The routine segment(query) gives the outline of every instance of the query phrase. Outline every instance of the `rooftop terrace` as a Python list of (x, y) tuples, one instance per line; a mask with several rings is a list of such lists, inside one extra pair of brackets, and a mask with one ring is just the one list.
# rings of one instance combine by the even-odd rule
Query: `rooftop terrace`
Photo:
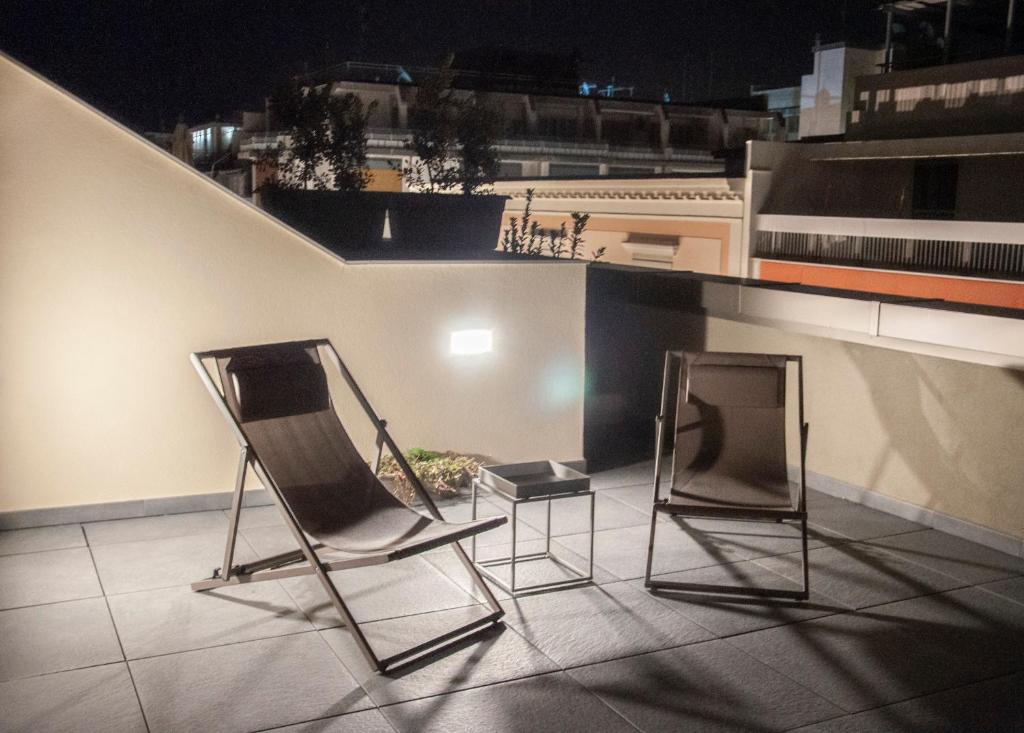
[[(380, 676), (369, 669), (311, 576), (194, 594), (187, 585), (218, 563), (227, 522), (221, 510), (0, 532), (0, 635), (0, 698), (5, 730), (216, 730), (367, 731), (770, 730), (857, 731), (1014, 730), (1024, 717), (1024, 561), (902, 519), (810, 491), (812, 599), (803, 604), (648, 593), (642, 586), (650, 502), (651, 466), (640, 464), (594, 475), (597, 500), (594, 584), (510, 599), (496, 588), (507, 613), (503, 626), (466, 640), (456, 651)], [(386, 650), (411, 645), (478, 613), (461, 568), (448, 548), (418, 558), (335, 574), (372, 641)], [(797, 586), (799, 536), (766, 524), (718, 522), (714, 534), (706, 520), (660, 531), (655, 574), (680, 580)], [(274, 506), (244, 509), (239, 552), (264, 554), (290, 549), (290, 540)], [(553, 532), (565, 553), (586, 552), (586, 501), (567, 500), (557, 503)], [(539, 511), (521, 513), (521, 547), (528, 551), (542, 529), (540, 505), (526, 505)], [(502, 551), (508, 526), (481, 537), (481, 555)], [(469, 503), (460, 499), (441, 507), (447, 519), (468, 519)], [(558, 565), (530, 564), (531, 581), (557, 572)]]

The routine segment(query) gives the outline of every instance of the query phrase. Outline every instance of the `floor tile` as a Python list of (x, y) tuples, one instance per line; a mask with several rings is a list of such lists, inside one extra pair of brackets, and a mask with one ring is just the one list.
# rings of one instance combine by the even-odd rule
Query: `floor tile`
[(578, 666), (713, 639), (709, 632), (676, 613), (667, 605), (659, 603), (636, 583), (620, 582), (597, 587), (593, 586), (525, 596), (504, 604), (508, 612), (506, 621), (530, 642), (562, 667)]
[(285, 590), (277, 582), (270, 581), (229, 587), (198, 593), (185, 586), (109, 596), (110, 607), (127, 659), (133, 659), (308, 631), (313, 628)]
[[(410, 700), (558, 670), (556, 665), (512, 629), (501, 623), (465, 638), (453, 647), (385, 674), (378, 674), (372, 670), (358, 650), (349, 632), (341, 627), (320, 632), (360, 682), (376, 704), (381, 705)], [(366, 624), (361, 627), (379, 658), (385, 658), (485, 615), (485, 609), (477, 607), (450, 610)]]
[[(275, 505), (263, 505), (265, 506), (243, 507), (240, 514), (239, 523), (239, 528), (243, 529), (270, 526), (283, 526), (284, 524), (280, 509)], [(226, 518), (230, 519), (230, 510), (224, 510), (224, 514)]]
[(925, 566), (930, 569), (950, 575), (970, 585), (980, 584), (1006, 577), (1024, 575), (1024, 560), (960, 538), (934, 530), (926, 530), (870, 540), (866, 544), (881, 548), (902, 558)]
[(633, 727), (564, 673), (555, 673), (386, 707), (382, 710), (400, 733), (451, 733), (457, 731), (549, 731), (589, 733), (609, 731), (636, 731)]
[(839, 533), (853, 540), (862, 540), (927, 529), (922, 525), (848, 501), (836, 498), (816, 491), (807, 490), (807, 508), (809, 521), (812, 525)]
[(196, 535), (207, 533), (222, 532), (222, 537), (226, 537), (228, 523), (223, 511), (209, 511), (144, 517), (87, 523), (83, 525), (88, 541), (91, 546), (123, 542), (130, 542)]
[[(649, 487), (653, 486), (654, 472), (654, 459), (591, 474), (591, 489), (600, 490), (628, 486), (645, 485)], [(667, 460), (663, 462), (663, 483), (671, 476), (671, 461)]]
[(890, 733), (917, 733), (922, 730), (931, 733), (962, 733), (966, 731), (1020, 731), (1024, 726), (1024, 674), (1017, 673), (949, 690), (796, 729), (800, 733), (876, 733), (881, 730)]
[[(582, 533), (589, 531), (590, 523), (590, 500), (588, 496), (561, 499), (551, 502), (551, 536), (557, 536)], [(603, 530), (634, 526), (649, 525), (650, 517), (621, 502), (606, 496), (602, 493), (594, 493), (595, 508), (594, 525), (596, 530)], [(517, 511), (519, 521), (535, 528), (542, 537), (546, 526), (546, 506), (549, 502), (535, 502), (520, 505)]]
[[(504, 516), (509, 517), (509, 521), (494, 529), (477, 535), (477, 546), (489, 546), (499, 544), (508, 544), (511, 540), (510, 504), (497, 499), (491, 501), (482, 497), (478, 500), (477, 513), (478, 518), (497, 516)], [(472, 506), (470, 501), (464, 501), (440, 507), (440, 511), (444, 520), (452, 522), (467, 522), (472, 520)], [(543, 538), (542, 532), (522, 521), (522, 516), (516, 529), (517, 535), (517, 542)], [(465, 540), (462, 545), (468, 548), (470, 540)]]
[[(564, 563), (569, 563), (585, 575), (590, 568), (586, 554), (579, 554), (562, 545), (560, 539), (551, 541), (550, 547), (542, 540), (517, 543), (516, 580), (517, 592), (526, 592), (530, 586), (552, 582), (571, 581), (578, 578), (579, 574), (566, 567)], [(510, 545), (495, 545), (478, 549), (477, 560), (481, 562), (508, 557), (510, 553)], [(506, 562), (501, 564), (486, 566), (489, 571), (507, 585), (511, 586), (511, 565)], [(603, 570), (595, 564), (593, 568), (593, 583), (598, 584), (617, 581), (615, 577)], [(548, 551), (562, 562), (543, 557), (527, 560), (520, 559), (531, 554), (537, 555)], [(589, 553), (589, 548), (583, 547), (583, 553)], [(507, 593), (500, 597), (509, 597)]]
[(394, 729), (384, 716), (376, 708), (364, 711), (333, 717), (308, 721), (304, 723), (271, 729), (275, 733), (394, 733)]
[(36, 552), (77, 547), (84, 547), (86, 543), (80, 524), (69, 524), (64, 525), (5, 531), (0, 532), (0, 555), (4, 555)]
[(104, 598), (87, 599), (9, 610), (0, 612), (0, 637), (3, 641), (0, 653), (0, 681), (122, 661), (123, 657)]
[[(848, 610), (814, 591), (812, 583), (811, 597), (806, 601), (797, 601), (664, 590), (650, 590), (654, 597), (720, 637), (728, 636), (805, 620)], [(751, 561), (735, 563), (655, 576), (656, 580), (717, 585), (794, 590), (800, 590), (800, 583), (783, 577)]]
[[(666, 573), (746, 559), (736, 546), (719, 538), (701, 533), (688, 534), (674, 526), (661, 525), (657, 533), (656, 549), (653, 569), (654, 573)], [(595, 564), (619, 579), (641, 578), (645, 573), (649, 535), (649, 525), (603, 531), (595, 533)], [(579, 554), (585, 553), (590, 538), (585, 534), (560, 537), (558, 542)]]
[(1024, 669), (1024, 616), (1016, 604), (986, 592), (970, 588), (871, 608), (868, 612), (842, 614), (730, 638), (730, 642), (851, 713)]
[[(653, 487), (649, 484), (605, 489), (599, 492), (601, 496), (614, 499), (629, 506), (644, 516), (645, 522), (649, 522), (652, 509)], [(658, 515), (660, 519), (665, 520), (664, 515)]]
[(843, 712), (827, 701), (723, 641), (712, 641), (571, 670), (569, 674), (644, 732), (782, 730), (835, 716)]
[(129, 663), (151, 731), (248, 731), (279, 726), (366, 709), (371, 705), (359, 686), (316, 632), (312, 632), (133, 661)]
[(126, 666), (122, 663), (69, 671), (0, 683), (0, 708), (3, 712), (2, 728), (7, 733), (102, 733), (116, 731), (120, 733), (145, 733), (146, 727)]
[(43, 552), (4, 556), (0, 557), (0, 609), (10, 608), (99, 596), (102, 592), (88, 548), (73, 548)]
[(1024, 578), (1020, 577), (1014, 577), (977, 586), (982, 589), (991, 592), (1018, 603), (1024, 606)]
[[(811, 588), (822, 595), (850, 608), (864, 608), (964, 586), (965, 582), (910, 562), (900, 557), (863, 543), (848, 543), (839, 546), (812, 550), (809, 554), (810, 580)], [(756, 559), (758, 564), (795, 581), (801, 577), (801, 555), (795, 554)]]
[[(207, 533), (207, 534), (157, 539), (148, 541), (124, 542), (95, 546), (92, 550), (103, 587), (108, 595), (144, 590), (185, 585), (211, 576), (213, 569), (222, 566), (226, 533)], [(235, 563), (257, 559), (243, 538), (239, 537), (235, 550)]]
[[(800, 526), (794, 523), (760, 522), (671, 517), (670, 521), (676, 529), (690, 534), (696, 538), (705, 538), (732, 546), (745, 560), (800, 551), (802, 544), (802, 534)], [(829, 531), (808, 527), (808, 548), (812, 549), (845, 541)]]

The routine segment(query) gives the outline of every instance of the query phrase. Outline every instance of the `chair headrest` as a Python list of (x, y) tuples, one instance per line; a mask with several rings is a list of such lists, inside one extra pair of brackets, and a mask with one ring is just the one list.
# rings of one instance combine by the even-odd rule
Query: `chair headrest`
[(239, 422), (246, 422), (291, 416), (324, 410), (330, 407), (330, 395), (325, 374), (315, 349), (296, 344), (280, 344), (270, 346), (249, 348), (227, 359), (222, 368), (222, 378), (229, 380), (224, 389), (235, 393), (227, 399)]

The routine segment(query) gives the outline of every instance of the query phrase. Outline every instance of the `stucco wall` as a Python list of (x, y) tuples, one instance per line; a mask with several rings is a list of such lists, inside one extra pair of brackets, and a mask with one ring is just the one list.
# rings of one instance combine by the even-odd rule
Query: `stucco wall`
[(804, 356), (807, 419), (811, 425), (807, 469), (887, 496), (973, 522), (1019, 538), (1024, 536), (1024, 450), (1024, 372), (790, 333), (772, 328), (709, 317), (706, 321), (706, 349), (800, 354)]
[[(568, 459), (582, 456), (582, 408), (584, 267), (549, 263), (502, 265), (473, 264), (347, 265), (137, 137), (7, 59), (0, 57), (0, 166), (0, 475), (0, 511), (194, 494), (230, 490), (237, 453), (230, 434), (188, 362), (190, 351), (248, 343), (327, 336), (333, 340), (401, 444), (470, 451), (509, 461), (539, 456)], [(489, 356), (454, 358), (446, 351), (450, 329), (466, 323), (494, 329), (495, 349)]]

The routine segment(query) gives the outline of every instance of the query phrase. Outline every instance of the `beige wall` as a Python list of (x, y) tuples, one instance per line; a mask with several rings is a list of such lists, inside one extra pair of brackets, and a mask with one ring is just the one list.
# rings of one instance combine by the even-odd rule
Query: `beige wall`
[(807, 419), (811, 423), (807, 469), (903, 501), (934, 510), (1018, 537), (1024, 537), (1024, 372), (803, 335), (711, 317), (707, 321), (707, 349), (802, 354), (805, 359), (805, 396)]
[[(401, 444), (476, 452), (507, 460), (546, 457), (568, 459), (581, 457), (584, 267), (519, 264), (346, 265), (181, 163), (0, 56), (0, 138), (3, 142), (0, 192), (0, 511), (194, 494), (231, 489), (237, 452), (225, 425), (188, 362), (190, 351), (248, 343), (327, 336), (333, 340)], [(454, 359), (446, 352), (449, 330), (466, 325), (494, 328), (495, 350), (484, 357)]]

